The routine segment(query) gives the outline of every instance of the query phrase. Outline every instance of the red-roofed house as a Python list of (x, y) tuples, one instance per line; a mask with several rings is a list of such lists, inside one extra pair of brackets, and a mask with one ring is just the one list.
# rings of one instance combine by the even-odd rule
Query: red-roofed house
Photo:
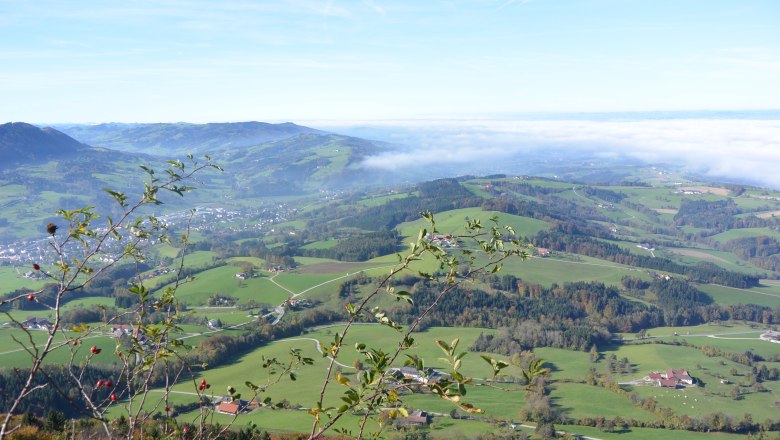
[(661, 387), (673, 388), (677, 388), (679, 382), (675, 379), (659, 379), (658, 382)]
[(674, 379), (678, 381), (689, 385), (693, 384), (693, 380), (689, 374), (687, 370), (677, 370), (671, 369), (667, 370), (667, 374), (666, 379)]
[(223, 401), (217, 407), (217, 412), (224, 414), (237, 415), (240, 411), (239, 404), (235, 402), (231, 402)]
[(655, 372), (649, 374), (649, 378), (652, 380), (658, 380), (663, 379), (663, 376), (659, 373)]

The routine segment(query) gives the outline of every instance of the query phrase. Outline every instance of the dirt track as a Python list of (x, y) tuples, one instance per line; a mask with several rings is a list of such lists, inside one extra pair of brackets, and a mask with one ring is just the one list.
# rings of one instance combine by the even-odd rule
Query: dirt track
[(358, 271), (375, 267), (378, 265), (371, 263), (320, 263), (304, 266), (296, 269), (296, 273), (307, 274), (333, 274), (348, 271)]
[(667, 248), (668, 251), (676, 254), (693, 257), (700, 258), (723, 263), (728, 264), (734, 264), (724, 259), (704, 252), (688, 249), (675, 249)]
[(756, 218), (757, 217), (764, 219), (771, 218), (776, 216), (780, 216), (780, 210), (776, 210), (778, 211), (772, 211), (756, 214)]
[(683, 187), (679, 190), (698, 191), (704, 193), (708, 193), (715, 194), (721, 196), (729, 196), (729, 190), (723, 188), (704, 186), (694, 186), (690, 187)]

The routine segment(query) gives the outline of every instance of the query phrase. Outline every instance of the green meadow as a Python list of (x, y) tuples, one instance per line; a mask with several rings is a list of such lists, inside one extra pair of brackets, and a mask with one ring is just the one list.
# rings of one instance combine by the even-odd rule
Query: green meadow
[(525, 261), (520, 261), (515, 259), (505, 262), (502, 272), (514, 275), (528, 282), (540, 284), (548, 287), (554, 283), (560, 284), (576, 281), (600, 281), (606, 284), (619, 285), (622, 277), (626, 275), (641, 276), (645, 270), (584, 256), (563, 254), (555, 254), (551, 257), (541, 258), (535, 257)]
[(720, 243), (724, 243), (734, 239), (764, 236), (780, 239), (780, 231), (768, 228), (743, 228), (741, 229), (732, 229), (712, 236), (713, 239)]
[(245, 302), (252, 300), (261, 303), (275, 305), (280, 303), (288, 298), (290, 294), (264, 277), (251, 278), (242, 280), (234, 276), (241, 270), (235, 266), (226, 265), (204, 271), (196, 274), (194, 279), (180, 285), (176, 295), (183, 302), (193, 306), (206, 305), (208, 298), (216, 294), (226, 295), (238, 298), (239, 302)]
[(775, 293), (776, 287), (763, 284), (761, 286), (748, 289), (742, 289), (710, 284), (704, 285), (696, 285), (698, 289), (710, 295), (715, 303), (724, 305), (739, 304), (755, 304), (774, 308), (780, 306), (780, 292)]
[(17, 268), (5, 266), (0, 266), (0, 295), (18, 290), (24, 288), (35, 290), (44, 286), (48, 282), (45, 280), (34, 280), (23, 277), (23, 274), (27, 272), (32, 271), (32, 267), (19, 267)]
[[(494, 224), (489, 219), (497, 215), (500, 226), (511, 226), (518, 236), (532, 236), (543, 230), (547, 229), (550, 225), (546, 222), (540, 220), (492, 211), (484, 211), (479, 208), (465, 208), (436, 213), (434, 217), (437, 230), (443, 233), (460, 234), (465, 233), (465, 226), (468, 220), (479, 219), (484, 227), (488, 228)], [(430, 229), (430, 225), (423, 219), (402, 223), (396, 227), (404, 237), (416, 238), (421, 228)]]
[(417, 191), (410, 193), (406, 192), (369, 197), (356, 202), (360, 205), (367, 207), (372, 207), (379, 206), (383, 205), (389, 201), (399, 199), (403, 199), (408, 197), (412, 195), (416, 195), (419, 193)]

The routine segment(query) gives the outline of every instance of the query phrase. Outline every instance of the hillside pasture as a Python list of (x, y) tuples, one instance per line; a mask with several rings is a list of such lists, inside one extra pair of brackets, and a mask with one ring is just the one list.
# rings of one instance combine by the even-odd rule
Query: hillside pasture
[(177, 292), (177, 296), (181, 301), (194, 306), (207, 304), (208, 298), (216, 294), (226, 295), (236, 297), (241, 302), (252, 300), (262, 303), (276, 305), (289, 298), (289, 293), (262, 277), (241, 280), (235, 276), (239, 269), (233, 266), (226, 265), (204, 271), (197, 274), (193, 280), (180, 285)]
[(758, 287), (747, 289), (736, 288), (725, 286), (710, 284), (698, 284), (697, 288), (711, 296), (715, 303), (723, 305), (744, 304), (753, 304), (770, 307), (776, 307), (780, 306), (780, 292), (774, 294), (772, 287), (763, 284)]
[(338, 244), (338, 240), (334, 239), (327, 240), (323, 240), (314, 242), (301, 246), (301, 249), (329, 249), (334, 247)]
[(557, 254), (555, 256), (543, 258), (535, 257), (525, 261), (514, 259), (505, 262), (502, 272), (514, 275), (528, 282), (540, 284), (548, 287), (554, 283), (560, 284), (577, 281), (600, 281), (606, 284), (619, 285), (622, 277), (626, 275), (637, 276), (646, 270), (579, 255)]
[(377, 267), (377, 264), (373, 263), (360, 263), (338, 262), (332, 262), (330, 263), (323, 263), (307, 265), (296, 269), (296, 272), (302, 274), (342, 274), (353, 273)]
[(684, 187), (680, 187), (679, 190), (684, 191), (697, 191), (702, 193), (706, 193), (713, 194), (723, 197), (729, 196), (730, 192), (728, 189), (724, 188), (709, 186), (688, 186)]
[(745, 436), (740, 434), (735, 434), (715, 432), (697, 432), (678, 430), (661, 430), (649, 428), (630, 428), (627, 430), (617, 430), (610, 432), (594, 427), (571, 425), (555, 425), (560, 430), (575, 433), (593, 438), (608, 440), (657, 440), (661, 438), (664, 440), (745, 440)]
[(407, 198), (413, 195), (418, 195), (417, 191), (413, 192), (395, 193), (390, 194), (380, 195), (364, 198), (357, 202), (360, 205), (367, 207), (374, 207), (383, 205), (392, 200), (395, 200)]
[[(659, 406), (671, 408), (677, 413), (698, 416), (719, 411), (737, 418), (746, 412), (751, 412), (756, 420), (774, 417), (775, 411), (773, 407), (775, 399), (771, 391), (760, 393), (752, 392), (749, 388), (741, 400), (734, 400), (731, 395), (735, 383), (750, 371), (750, 367), (719, 357), (707, 357), (696, 347), (659, 344), (655, 343), (644, 343), (640, 344), (627, 344), (611, 347), (603, 352), (604, 357), (614, 353), (617, 359), (628, 358), (632, 366), (632, 373), (615, 375), (616, 381), (627, 382), (647, 376), (650, 372), (681, 368), (689, 370), (691, 375), (700, 382), (697, 386), (680, 389), (667, 389), (654, 386), (623, 386), (627, 390), (637, 392), (642, 398), (651, 396), (657, 401)], [(692, 343), (724, 347), (730, 344), (741, 345), (747, 349), (746, 341), (686, 336)], [(764, 384), (769, 390), (780, 389), (778, 382), (765, 382)], [(721, 384), (719, 379), (723, 377), (729, 378), (732, 384)], [(732, 367), (741, 375), (733, 378), (729, 372)], [(749, 346), (757, 346), (757, 340)], [(596, 371), (603, 371), (602, 365)], [(604, 359), (598, 362), (603, 365)], [(776, 347), (775, 350), (780, 351), (780, 347)]]
[[(116, 342), (113, 336), (108, 336), (104, 333), (96, 333), (83, 339), (83, 343), (75, 348), (59, 334), (54, 339), (54, 347), (43, 362), (48, 365), (59, 365), (68, 363), (73, 355), (74, 362), (77, 364), (86, 360), (91, 346), (95, 345), (103, 350), (102, 354), (93, 356), (93, 362), (100, 364), (110, 364), (115, 363), (117, 359), (114, 353)], [(27, 335), (22, 329), (16, 328), (0, 327), (0, 365), (7, 368), (29, 368), (32, 361), (31, 355), (14, 339), (23, 342), (24, 346), (31, 347), (30, 340)], [(42, 330), (32, 330), (30, 334), (35, 345), (40, 348), (45, 343), (48, 333)], [(78, 334), (66, 330), (64, 334), (69, 338), (78, 336)]]
[[(511, 226), (518, 236), (531, 236), (550, 227), (548, 223), (540, 220), (492, 211), (484, 211), (479, 208), (465, 208), (441, 212), (434, 215), (436, 227), (441, 233), (460, 234), (465, 233), (465, 226), (468, 220), (479, 219), (484, 227), (489, 227), (493, 224), (489, 219), (497, 215), (500, 226)], [(423, 219), (402, 223), (396, 227), (404, 237), (416, 238), (421, 228), (430, 229), (430, 225)]]
[(24, 273), (32, 271), (32, 268), (27, 266), (19, 267), (0, 266), (0, 295), (24, 288), (36, 290), (44, 286), (47, 282), (51, 282), (51, 280), (36, 280), (23, 277)]
[(780, 231), (765, 227), (763, 228), (752, 228), (732, 229), (710, 237), (720, 243), (725, 243), (731, 240), (743, 238), (749, 238), (763, 236), (768, 236), (780, 240)]
[(553, 403), (562, 413), (571, 418), (592, 417), (602, 416), (612, 418), (616, 416), (629, 417), (639, 420), (648, 421), (655, 420), (655, 414), (633, 405), (625, 398), (601, 387), (578, 383), (555, 383), (550, 394)]
[(765, 273), (766, 269), (761, 269), (748, 262), (741, 260), (732, 253), (707, 249), (685, 248), (663, 248), (656, 251), (656, 255), (667, 257), (685, 264), (696, 264), (702, 262), (709, 262), (729, 270), (750, 274)]

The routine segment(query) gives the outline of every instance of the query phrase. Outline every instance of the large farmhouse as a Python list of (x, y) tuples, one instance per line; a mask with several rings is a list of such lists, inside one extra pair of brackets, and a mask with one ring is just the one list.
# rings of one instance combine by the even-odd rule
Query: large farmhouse
[(688, 385), (693, 385), (694, 380), (686, 369), (669, 369), (663, 372), (653, 372), (648, 375), (649, 379), (656, 382), (657, 385), (661, 387), (671, 388), (675, 388)]

